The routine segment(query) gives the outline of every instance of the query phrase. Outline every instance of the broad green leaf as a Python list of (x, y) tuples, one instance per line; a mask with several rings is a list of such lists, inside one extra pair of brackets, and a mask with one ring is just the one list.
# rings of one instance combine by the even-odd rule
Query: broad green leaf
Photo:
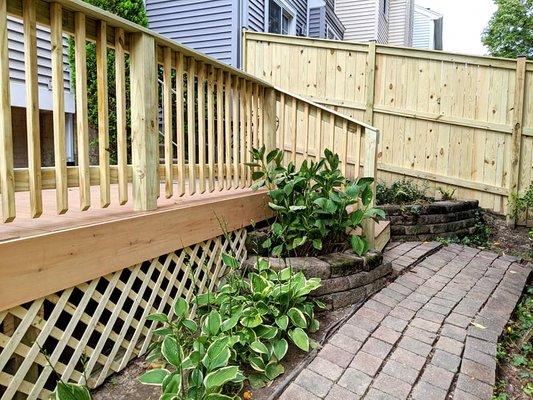
[(312, 242), (313, 247), (318, 250), (321, 250), (322, 248), (322, 240), (320, 239), (314, 239)]
[(222, 323), (220, 314), (217, 310), (212, 310), (209, 314), (206, 320), (206, 324), (207, 332), (211, 335), (215, 335), (218, 333)]
[(304, 330), (298, 327), (293, 330), (288, 330), (288, 334), (290, 338), (296, 346), (305, 351), (309, 351), (309, 339), (307, 335)]
[(285, 315), (278, 317), (275, 322), (282, 330), (286, 330), (287, 329), (289, 320), (287, 316)]
[(265, 374), (270, 379), (268, 380), (273, 380), (277, 377), (285, 372), (283, 365), (279, 363), (271, 363), (266, 366)]
[(361, 196), (362, 202), (364, 206), (368, 206), (372, 201), (373, 197), (372, 187), (368, 186), (363, 190), (363, 192)]
[(222, 253), (222, 257), (223, 263), (227, 266), (231, 268), (238, 268), (239, 266), (239, 264), (237, 260), (233, 257), (226, 253)]
[(275, 211), (284, 211), (286, 210), (285, 207), (281, 206), (271, 202), (268, 203), (268, 204), (270, 208), (271, 208)]
[(261, 388), (265, 386), (269, 383), (269, 380), (265, 373), (252, 373), (248, 378), (252, 389), (257, 389)]
[(254, 171), (252, 174), (252, 179), (255, 181), (259, 179), (263, 178), (264, 174), (264, 172), (262, 171)]
[(201, 353), (196, 350), (192, 352), (182, 361), (181, 368), (184, 370), (195, 368), (198, 364), (201, 361), (202, 357)]
[(162, 354), (167, 362), (177, 367), (181, 365), (182, 359), (182, 350), (179, 344), (176, 339), (172, 336), (166, 336), (163, 341), (161, 349)]
[(255, 341), (250, 344), (250, 348), (254, 351), (261, 354), (267, 354), (269, 353), (268, 349), (264, 344), (259, 341)]
[(280, 236), (282, 234), (283, 230), (283, 228), (281, 224), (276, 222), (272, 224), (272, 230), (276, 236)]
[(350, 240), (353, 251), (360, 256), (361, 256), (365, 253), (368, 248), (368, 245), (365, 240), (360, 237), (356, 235), (352, 235)]
[(190, 386), (199, 386), (203, 385), (203, 373), (200, 368), (192, 370), (190, 375), (189, 382), (188, 382)]
[(193, 333), (196, 332), (198, 327), (196, 322), (194, 320), (188, 319), (184, 319), (182, 322), (183, 326), (185, 326), (189, 331)]
[(151, 314), (146, 318), (148, 321), (167, 322), (168, 322), (168, 318), (166, 314), (158, 313), (153, 313), (155, 314)]
[(203, 365), (210, 371), (223, 366), (226, 366), (231, 354), (228, 344), (229, 342), (229, 337), (225, 336), (220, 338), (215, 341), (209, 346), (205, 355), (202, 361)]
[(314, 319), (312, 319), (309, 325), (309, 331), (312, 333), (316, 332), (319, 330), (320, 324), (318, 320)]
[(274, 342), (273, 347), (273, 351), (278, 361), (281, 361), (285, 355), (288, 349), (288, 343), (285, 339), (281, 339)]
[(279, 245), (275, 247), (274, 247), (272, 251), (272, 255), (276, 257), (279, 257), (281, 254), (283, 250), (283, 245)]
[(262, 317), (260, 315), (256, 314), (257, 315), (252, 315), (243, 317), (240, 322), (242, 325), (248, 328), (254, 328), (260, 325), (263, 321)]
[(163, 393), (166, 394), (179, 394), (181, 388), (182, 378), (180, 373), (175, 372), (166, 377), (162, 385)]
[(216, 297), (213, 293), (205, 293), (203, 294), (197, 295), (195, 299), (195, 303), (200, 307), (206, 305), (215, 303)]
[(350, 214), (349, 219), (352, 226), (358, 226), (362, 222), (364, 214), (362, 210), (356, 210)]
[(79, 385), (71, 383), (58, 382), (56, 387), (55, 394), (56, 400), (91, 400), (90, 392), (86, 387)]
[(220, 328), (221, 332), (225, 332), (235, 327), (239, 320), (240, 316), (241, 315), (236, 315), (224, 321), (223, 322)]
[(237, 377), (239, 370), (237, 366), (228, 366), (219, 369), (215, 371), (208, 373), (204, 379), (204, 384), (207, 390), (209, 390), (223, 386), (226, 383), (231, 381)]
[(287, 313), (287, 314), (295, 326), (302, 328), (306, 328), (307, 326), (307, 322), (304, 314), (298, 309), (293, 307), (293, 308), (289, 309)]
[(268, 325), (262, 325), (264, 326), (260, 326), (255, 329), (259, 337), (264, 338), (262, 339), (268, 340), (272, 339), (277, 336), (279, 330), (276, 327)]
[(259, 294), (263, 292), (268, 286), (268, 284), (267, 280), (263, 277), (255, 273), (251, 273), (250, 276), (252, 291), (255, 294)]
[(278, 273), (278, 279), (282, 281), (285, 281), (291, 278), (292, 274), (292, 268), (290, 267), (286, 267)]
[[(170, 371), (163, 369), (154, 369), (146, 372), (138, 378), (141, 383), (148, 385), (155, 385), (160, 386), (168, 375), (170, 375)], [(61, 400), (65, 400), (67, 398), (61, 398)]]
[(248, 360), (249, 363), (252, 368), (257, 371), (264, 372), (265, 368), (265, 365), (261, 357), (257, 356), (250, 356)]
[(292, 245), (293, 248), (296, 248), (302, 245), (306, 242), (307, 238), (308, 237), (304, 236), (302, 237), (298, 237), (293, 240)]
[(185, 317), (188, 312), (189, 308), (188, 302), (184, 299), (180, 297), (175, 301), (174, 306), (174, 313), (178, 318), (182, 318)]
[(266, 238), (268, 239), (264, 240), (262, 244), (261, 243), (261, 247), (264, 249), (267, 249), (271, 247), (272, 245), (272, 240), (270, 238)]
[(299, 206), (293, 205), (294, 206), (290, 206), (289, 209), (291, 211), (298, 211), (306, 209), (306, 206), (302, 205)]

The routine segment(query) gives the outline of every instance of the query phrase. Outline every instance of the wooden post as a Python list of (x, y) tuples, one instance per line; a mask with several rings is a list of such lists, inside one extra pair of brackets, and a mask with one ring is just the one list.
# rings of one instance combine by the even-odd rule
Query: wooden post
[(158, 170), (158, 143), (157, 110), (158, 106), (157, 95), (157, 73), (156, 64), (155, 41), (153, 37), (144, 33), (133, 33), (131, 37), (130, 43), (131, 73), (131, 112), (133, 191), (133, 208), (137, 211), (148, 211), (157, 209), (157, 198), (159, 189)]
[[(365, 128), (364, 132), (365, 144), (365, 152), (363, 170), (363, 177), (373, 177), (374, 181), (372, 185), (373, 195), (370, 207), (375, 206), (376, 192), (377, 164), (377, 152), (379, 136), (379, 131), (376, 129)], [(375, 247), (375, 221), (370, 219), (363, 222), (363, 232), (371, 250)]]
[[(521, 152), (521, 145), (523, 129), (523, 113), (525, 90), (526, 58), (521, 56), (517, 61), (515, 84), (515, 90), (512, 126), (513, 128), (511, 144), (511, 151), (509, 188), (508, 201), (510, 201), (513, 195), (518, 193), (519, 187), (520, 162)], [(507, 225), (511, 227), (515, 226), (516, 222), (515, 218), (507, 215)]]
[(366, 92), (365, 111), (365, 123), (373, 124), (374, 103), (375, 83), (376, 55), (376, 43), (370, 43), (368, 49), (368, 53), (366, 63), (366, 68), (365, 73), (366, 79), (365, 88)]
[(276, 90), (271, 87), (267, 87), (264, 92), (263, 115), (263, 128), (264, 142), (267, 152), (275, 148), (276, 146), (276, 133), (277, 129), (276, 112)]
[(15, 217), (14, 175), (13, 166), (12, 118), (11, 117), (10, 92), (9, 65), (7, 26), (7, 17), (6, 0), (0, 3), (0, 186), (2, 205), (2, 220), (5, 222), (11, 222)]

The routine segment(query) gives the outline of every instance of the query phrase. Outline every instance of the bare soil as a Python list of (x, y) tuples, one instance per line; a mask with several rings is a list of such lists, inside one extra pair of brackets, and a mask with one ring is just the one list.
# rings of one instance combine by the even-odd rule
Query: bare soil
[(492, 232), (489, 239), (490, 243), (489, 249), (498, 253), (513, 255), (524, 259), (524, 260), (533, 262), (533, 241), (528, 236), (529, 228), (523, 226), (512, 229), (507, 227), (505, 217), (487, 212), (484, 213), (484, 218), (488, 226), (491, 228)]

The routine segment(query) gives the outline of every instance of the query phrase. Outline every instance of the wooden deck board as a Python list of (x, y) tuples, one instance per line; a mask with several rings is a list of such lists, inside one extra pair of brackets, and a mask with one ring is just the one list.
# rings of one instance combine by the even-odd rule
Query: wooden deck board
[[(135, 215), (141, 215), (146, 212), (135, 212), (131, 201), (121, 207), (119, 200), (118, 185), (111, 185), (111, 205), (104, 209), (99, 207), (100, 201), (99, 187), (95, 186), (91, 187), (91, 201), (92, 207), (86, 211), (81, 211), (79, 207), (79, 188), (68, 188), (68, 200), (71, 208), (66, 214), (58, 215), (56, 211), (56, 197), (55, 190), (43, 190), (43, 213), (41, 217), (35, 219), (31, 217), (29, 192), (19, 192), (15, 193), (17, 216), (13, 222), (0, 224), (0, 242), (28, 237), (68, 229), (125, 218)], [(216, 192), (175, 197), (168, 199), (161, 195), (157, 202), (159, 210), (178, 208), (199, 202), (247, 193), (251, 189), (234, 189)], [(164, 184), (161, 184), (161, 193), (165, 194)], [(128, 188), (130, 200), (131, 198), (131, 183)], [(177, 183), (174, 190), (177, 194)]]

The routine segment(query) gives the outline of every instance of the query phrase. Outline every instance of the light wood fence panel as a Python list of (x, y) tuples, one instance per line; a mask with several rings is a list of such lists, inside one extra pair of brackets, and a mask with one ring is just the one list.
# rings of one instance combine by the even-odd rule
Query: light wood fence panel
[[(522, 195), (532, 182), (533, 102), (533, 62), (525, 62), (524, 94), (522, 102), (515, 92), (520, 80), (519, 63), (515, 60), (470, 56), (388, 46), (302, 38), (250, 32), (244, 32), (244, 63), (246, 71), (290, 91), (377, 127), (380, 132), (378, 156), (378, 178), (389, 183), (403, 176), (429, 182), (429, 195), (438, 195), (437, 187), (455, 188), (457, 197), (478, 199), (482, 207), (501, 213), (506, 213), (508, 196), (515, 186)], [(533, 211), (529, 211), (520, 221), (531, 220)], [(518, 148), (518, 163), (513, 161), (513, 151)], [(292, 106), (285, 98), (286, 110), (292, 114)], [(303, 109), (298, 109), (296, 115), (301, 115)], [(291, 145), (289, 135), (284, 138)], [(309, 136), (311, 147), (315, 141)], [(289, 120), (289, 131), (294, 128)], [(513, 136), (516, 123), (520, 124)], [(518, 115), (520, 107), (523, 115)], [(513, 186), (513, 178), (518, 184)]]

